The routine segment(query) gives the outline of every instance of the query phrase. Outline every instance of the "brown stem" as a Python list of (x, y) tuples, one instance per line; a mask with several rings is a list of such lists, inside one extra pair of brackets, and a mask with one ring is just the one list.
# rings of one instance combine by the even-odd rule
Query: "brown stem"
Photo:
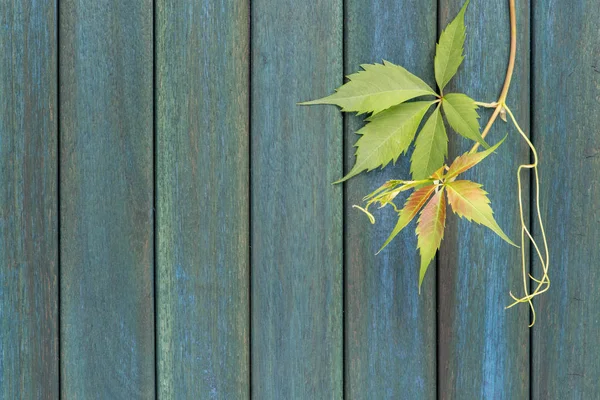
[(510, 49), (509, 62), (506, 75), (505, 81), (498, 103), (504, 104), (506, 100), (512, 77), (514, 69), (516, 56), (517, 44), (517, 34), (516, 17), (516, 13), (515, 0), (509, 0), (510, 18), (510, 26), (511, 34)]
[[(517, 34), (516, 13), (515, 0), (509, 0), (510, 26), (510, 49), (509, 60), (504, 84), (496, 106), (495, 110), (482, 133), (483, 139), (487, 135), (493, 124), (504, 107), (510, 86), (515, 65), (517, 45)], [(476, 142), (469, 153), (474, 153), (480, 145)]]

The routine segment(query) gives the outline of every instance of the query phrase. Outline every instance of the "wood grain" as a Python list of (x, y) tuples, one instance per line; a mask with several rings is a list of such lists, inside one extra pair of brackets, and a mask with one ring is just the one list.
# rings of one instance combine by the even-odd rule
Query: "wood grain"
[(58, 397), (58, 262), (57, 133), (57, 86), (56, 7), (53, 1), (40, 4), (23, 0), (3, 3), (0, 7), (0, 399), (54, 399)]
[(252, 396), (257, 399), (340, 399), (342, 395), (342, 357), (343, 337), (342, 314), (342, 218), (343, 210), (342, 187), (331, 183), (342, 175), (342, 117), (334, 107), (299, 107), (296, 103), (330, 94), (342, 81), (342, 0), (326, 1), (257, 0), (252, 2), (252, 20), (251, 205), (251, 254), (252, 332), (251, 336)]
[[(600, 399), (600, 322), (598, 305), (600, 301), (600, 212), (598, 208), (600, 196), (600, 67), (600, 8), (595, 0), (584, 0), (574, 2), (536, 1), (534, 9), (534, 31), (535, 45), (533, 70), (534, 124), (533, 139), (540, 155), (541, 206), (550, 245), (550, 290), (537, 301), (538, 321), (533, 329), (532, 385), (533, 399)], [(536, 263), (536, 273), (541, 273)], [(535, 234), (540, 235), (538, 225)]]
[[(509, 245), (487, 228), (469, 222), (451, 213), (448, 217), (445, 237), (439, 255), (439, 312), (438, 327), (439, 349), (438, 357), (439, 397), (443, 399), (523, 399), (529, 396), (529, 309), (525, 306), (504, 310), (510, 301), (509, 291), (520, 293), (522, 286), (520, 250)], [(490, 102), (497, 100), (504, 78), (508, 59), (509, 37), (509, 22), (508, 1), (492, 2), (471, 2), (466, 14), (467, 36), (465, 50), (466, 58), (457, 76), (445, 92), (462, 91), (478, 101)], [(509, 137), (496, 153), (465, 174), (466, 178), (483, 184), (490, 197), (496, 220), (509, 237), (516, 241), (520, 240), (520, 225), (518, 212), (516, 172), (518, 164), (529, 161), (527, 146), (513, 127), (498, 120), (486, 140), (493, 145), (508, 132)], [(507, 102), (524, 128), (529, 130), (529, 5), (527, 1), (517, 1), (518, 44), (516, 69)], [(440, 21), (442, 29), (456, 15), (463, 4), (463, 0), (441, 1)], [(450, 159), (470, 148), (472, 144), (450, 131)], [(492, 111), (479, 109), (482, 123), (486, 123)], [(527, 197), (528, 189), (526, 185), (524, 192)]]
[(61, 236), (61, 389), (63, 398), (153, 399), (155, 395), (153, 265), (153, 31), (153, 6), (150, 0), (127, 2), (112, 0), (97, 1), (65, 0), (60, 3), (60, 87)]
[(249, 397), (249, 189), (248, 177), (249, 79), (249, 3), (245, 0), (215, 0), (193, 1), (157, 1), (156, 29), (157, 139), (156, 157), (157, 179), (157, 303), (158, 379), (159, 397), (163, 399), (243, 399)]
[[(396, 214), (389, 208), (376, 213), (377, 225), (371, 225), (365, 215), (352, 208), (352, 204), (361, 204), (361, 199), (389, 179), (410, 179), (409, 157), (404, 157), (394, 166), (389, 166), (382, 171), (364, 173), (350, 180), (346, 185), (345, 229), (346, 299), (346, 314), (345, 385), (347, 399), (434, 399), (436, 394), (436, 313), (435, 267), (428, 272), (420, 297), (418, 293), (418, 272), (420, 263), (412, 224), (383, 251), (375, 256), (396, 223)], [(348, 0), (346, 4), (345, 27), (345, 75), (358, 71), (360, 64), (380, 62), (384, 59), (403, 66), (434, 85), (432, 65), (436, 38), (436, 1), (386, 1), (366, 3), (359, 0)], [(355, 133), (362, 125), (364, 116), (359, 117), (348, 115), (345, 126), (346, 170), (351, 168), (355, 160), (354, 145), (358, 137)], [(396, 202), (400, 205), (404, 203), (404, 197)]]

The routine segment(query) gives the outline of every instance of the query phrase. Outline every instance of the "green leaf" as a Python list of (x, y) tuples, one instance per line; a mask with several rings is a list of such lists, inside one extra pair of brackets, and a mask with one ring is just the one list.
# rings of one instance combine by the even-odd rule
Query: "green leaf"
[(448, 149), (448, 139), (441, 114), (439, 105), (427, 121), (420, 132), (415, 142), (415, 148), (411, 160), (411, 172), (413, 179), (417, 180), (427, 178), (443, 165)]
[(446, 28), (440, 35), (439, 43), (436, 46), (436, 53), (434, 61), (435, 75), (436, 81), (441, 92), (456, 73), (464, 58), (463, 51), (466, 33), (466, 29), (464, 21), (464, 15), (470, 0), (467, 0), (456, 17)]
[(411, 99), (422, 96), (437, 94), (426, 83), (402, 67), (383, 60), (383, 64), (365, 64), (360, 66), (365, 70), (347, 76), (351, 80), (343, 85), (333, 94), (321, 99), (300, 103), (301, 105), (332, 104), (340, 106), (344, 112), (354, 111), (359, 114), (371, 112), (375, 114)]
[(416, 190), (409, 196), (403, 208), (399, 213), (399, 220), (388, 238), (377, 253), (381, 252), (394, 238), (395, 236), (407, 226), (421, 209), (434, 191), (436, 187), (435, 185), (430, 185), (423, 187)]
[(440, 246), (444, 231), (446, 215), (446, 201), (443, 195), (443, 186), (431, 199), (422, 211), (418, 221), (416, 231), (418, 238), (418, 245), (421, 255), (421, 263), (419, 277), (419, 291), (426, 272), (428, 267)]
[(335, 183), (343, 182), (365, 170), (371, 171), (379, 166), (383, 167), (391, 161), (396, 162), (401, 153), (407, 150), (424, 115), (433, 102), (412, 102), (398, 105), (393, 107), (367, 119), (370, 122), (356, 133), (362, 135), (355, 145), (356, 149), (356, 161), (351, 171), (342, 179)]
[(460, 180), (446, 183), (448, 201), (454, 213), (471, 221), (487, 226), (508, 243), (516, 247), (518, 247), (515, 243), (511, 241), (498, 225), (494, 218), (492, 209), (489, 205), (490, 201), (487, 196), (487, 192), (481, 189), (481, 185), (467, 180)]
[(478, 142), (486, 148), (490, 148), (481, 136), (479, 122), (479, 116), (476, 111), (478, 107), (473, 99), (464, 94), (458, 93), (453, 93), (443, 96), (442, 105), (446, 118), (453, 129), (462, 136), (471, 140)]
[(445, 174), (444, 179), (448, 181), (476, 165), (484, 159), (491, 154), (503, 143), (507, 136), (507, 134), (503, 139), (496, 144), (490, 148), (484, 151), (473, 153), (466, 153), (456, 158), (449, 168), (447, 173)]

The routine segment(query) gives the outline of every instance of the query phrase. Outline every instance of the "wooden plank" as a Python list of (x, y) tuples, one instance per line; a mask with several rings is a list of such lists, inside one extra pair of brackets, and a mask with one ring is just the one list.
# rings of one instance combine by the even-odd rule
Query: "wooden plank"
[[(529, 309), (525, 306), (504, 310), (510, 301), (509, 291), (520, 293), (522, 286), (522, 274), (520, 266), (520, 250), (510, 246), (488, 229), (468, 222), (451, 213), (447, 221), (446, 235), (439, 254), (439, 308), (438, 331), (439, 342), (438, 369), (440, 397), (446, 399), (494, 398), (521, 399), (529, 397)], [(509, 36), (509, 18), (508, 1), (494, 2), (471, 2), (466, 14), (467, 36), (465, 51), (466, 57), (457, 77), (447, 91), (463, 91), (478, 101), (492, 102), (497, 99), (504, 79), (508, 58)], [(529, 161), (527, 146), (513, 127), (499, 120), (487, 138), (489, 143), (496, 143), (509, 131), (510, 136), (497, 152), (466, 174), (466, 178), (481, 183), (488, 192), (498, 223), (513, 241), (520, 241), (520, 220), (518, 210), (516, 171), (518, 164)], [(517, 64), (507, 102), (524, 128), (528, 131), (529, 119), (529, 7), (528, 1), (517, 1), (518, 45)], [(457, 13), (464, 0), (442, 1), (440, 11), (440, 29), (444, 27)], [(450, 137), (450, 153), (452, 157), (468, 150), (472, 144), (452, 133)], [(492, 111), (480, 110), (482, 122), (486, 122)]]
[[(413, 225), (401, 234), (380, 255), (374, 256), (396, 224), (396, 213), (387, 209), (376, 213), (377, 223), (374, 227), (363, 214), (351, 208), (353, 204), (360, 204), (363, 196), (371, 192), (389, 179), (409, 179), (409, 157), (403, 157), (394, 167), (359, 175), (346, 183), (345, 233), (346, 297), (346, 321), (345, 384), (347, 399), (396, 399), (400, 398), (431, 399), (436, 397), (436, 300), (435, 269), (431, 267), (419, 297), (418, 290), (419, 259)], [(360, 64), (378, 62), (385, 59), (405, 67), (434, 85), (432, 64), (436, 38), (437, 1), (431, 0), (421, 2), (386, 0), (366, 6), (364, 1), (348, 0), (346, 4), (345, 29), (345, 75), (357, 71)], [(355, 159), (353, 146), (358, 137), (355, 133), (362, 125), (364, 117), (348, 116), (346, 120), (346, 171), (350, 169)], [(396, 204), (404, 204), (404, 196)]]
[(56, 7), (53, 1), (40, 4), (29, 1), (4, 2), (0, 9), (0, 399), (22, 398), (53, 399), (58, 397), (58, 274), (57, 127), (57, 88)]
[(150, 0), (127, 2), (112, 0), (93, 1), (67, 0), (60, 3), (60, 31), (61, 185), (61, 388), (63, 398), (153, 399), (155, 394), (153, 264), (153, 6)]
[(251, 353), (252, 397), (257, 399), (342, 398), (342, 353), (343, 343), (342, 306), (342, 225), (343, 203), (341, 186), (331, 184), (342, 175), (342, 117), (334, 107), (299, 107), (295, 103), (328, 94), (342, 83), (342, 0), (327, 1), (255, 0), (252, 5), (251, 189), (251, 293), (252, 297), (251, 326)]
[(160, 398), (209, 398), (240, 399), (249, 398), (249, 234), (248, 230), (249, 208), (248, 162), (249, 96), (248, 76), (249, 6), (247, 0), (201, 1), (188, 0), (183, 2), (157, 1), (156, 30), (157, 110), (157, 297), (158, 385)]
[[(533, 329), (533, 352), (532, 365), (533, 399), (585, 399), (600, 398), (600, 313), (597, 306), (600, 302), (600, 272), (597, 267), (600, 256), (600, 214), (598, 207), (600, 196), (600, 133), (598, 129), (600, 122), (599, 92), (600, 86), (600, 31), (598, 25), (600, 9), (596, 0), (585, 0), (575, 2), (535, 1), (534, 32), (535, 43), (533, 80), (534, 112), (534, 142), (541, 158), (541, 206), (550, 245), (550, 277), (552, 284), (548, 292), (539, 297), (537, 304), (538, 320)], [(535, 234), (540, 235), (538, 225)], [(535, 272), (540, 273), (538, 265)]]

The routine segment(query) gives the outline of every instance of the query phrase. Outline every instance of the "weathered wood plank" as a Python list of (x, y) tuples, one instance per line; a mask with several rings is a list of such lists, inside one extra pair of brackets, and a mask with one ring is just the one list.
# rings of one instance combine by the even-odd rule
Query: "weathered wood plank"
[[(528, 397), (529, 355), (528, 307), (524, 306), (508, 310), (503, 308), (510, 303), (509, 290), (519, 293), (522, 286), (520, 251), (506, 243), (487, 228), (470, 223), (451, 213), (448, 217), (445, 238), (439, 254), (439, 310), (438, 329), (439, 343), (438, 368), (440, 398), (447, 399), (523, 399)], [(455, 81), (447, 91), (457, 90), (462, 91), (479, 101), (491, 102), (497, 99), (504, 79), (508, 58), (509, 36), (509, 18), (508, 1), (495, 2), (471, 2), (466, 14), (467, 40), (465, 48), (466, 58)], [(517, 204), (516, 169), (519, 163), (527, 162), (529, 158), (526, 145), (514, 128), (499, 120), (487, 138), (489, 143), (497, 143), (508, 131), (511, 135), (498, 151), (465, 175), (469, 179), (481, 183), (489, 194), (497, 221), (506, 233), (516, 242), (520, 240), (520, 225)], [(516, 70), (507, 102), (524, 128), (529, 129), (529, 6), (528, 1), (517, 1), (518, 47)], [(442, 29), (458, 12), (463, 0), (441, 1), (440, 20)], [(451, 158), (468, 150), (472, 144), (451, 132), (450, 141)], [(492, 112), (481, 109), (482, 122), (486, 122)]]
[(152, 37), (153, 7), (151, 0), (128, 2), (112, 0), (93, 1), (65, 0), (60, 3), (60, 87), (61, 239), (61, 389), (63, 398), (153, 399), (155, 394), (153, 267), (153, 43)]
[(58, 397), (58, 274), (57, 261), (58, 253), (57, 146), (57, 89), (56, 6), (54, 2), (39, 4), (24, 0), (3, 3), (0, 7), (0, 399), (54, 399)]
[(248, 230), (249, 206), (248, 164), (249, 92), (248, 77), (249, 5), (247, 0), (160, 2), (156, 3), (157, 158), (157, 301), (158, 385), (160, 398), (202, 398), (243, 399), (249, 397), (249, 234)]
[(330, 184), (342, 175), (342, 117), (334, 107), (299, 107), (295, 103), (331, 93), (342, 81), (342, 0), (326, 1), (257, 0), (252, 2), (252, 16), (251, 211), (251, 277), (252, 310), (251, 314), (252, 396), (257, 399), (307, 399), (342, 398), (342, 360), (343, 334), (342, 317), (342, 218), (343, 210), (342, 187)]
[[(552, 284), (549, 291), (539, 297), (537, 302), (538, 320), (533, 329), (532, 385), (534, 399), (589, 399), (600, 398), (600, 311), (600, 269), (600, 213), (598, 205), (600, 200), (600, 103), (600, 8), (595, 0), (583, 0), (571, 2), (549, 1), (535, 1), (534, 32), (535, 43), (533, 81), (534, 112), (533, 137), (541, 159), (541, 206), (550, 245), (550, 277)], [(538, 225), (535, 235), (540, 235)], [(537, 275), (540, 268), (536, 265)]]
[[(373, 227), (363, 213), (351, 208), (353, 204), (360, 204), (362, 198), (389, 179), (409, 179), (409, 157), (403, 157), (395, 167), (388, 166), (385, 170), (362, 174), (347, 183), (345, 216), (346, 318), (345, 386), (347, 399), (431, 399), (436, 397), (436, 301), (435, 268), (431, 268), (422, 289), (423, 293), (418, 296), (418, 281), (419, 259), (413, 225), (401, 234), (380, 255), (374, 256), (396, 224), (396, 214), (388, 209), (376, 213), (377, 225)], [(359, 0), (348, 0), (346, 4), (345, 29), (345, 74), (357, 71), (360, 64), (378, 62), (385, 59), (405, 67), (435, 85), (432, 69), (437, 27), (436, 0), (419, 2), (389, 0), (367, 4)], [(364, 117), (349, 116), (346, 120), (346, 170), (350, 169), (354, 163), (355, 143), (358, 137), (355, 133), (362, 125)], [(404, 196), (396, 204), (404, 204)]]

